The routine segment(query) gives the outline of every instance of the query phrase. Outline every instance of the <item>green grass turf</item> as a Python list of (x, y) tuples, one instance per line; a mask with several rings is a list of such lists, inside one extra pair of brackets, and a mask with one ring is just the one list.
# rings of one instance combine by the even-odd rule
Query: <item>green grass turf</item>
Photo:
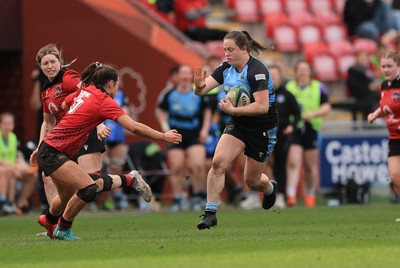
[(400, 239), (400, 224), (394, 221), (396, 217), (400, 217), (400, 206), (387, 204), (387, 202), (379, 202), (364, 206), (327, 207), (321, 205), (314, 209), (296, 208), (279, 211), (267, 211), (259, 210), (247, 211), (221, 208), (218, 214), (218, 227), (201, 231), (196, 228), (201, 213), (190, 212), (172, 213), (168, 212), (154, 213), (104, 213), (98, 214), (84, 213), (77, 218), (72, 231), (83, 239), (79, 241), (61, 241), (51, 240), (46, 237), (36, 237), (35, 234), (43, 229), (36, 222), (37, 216), (11, 217), (0, 217), (0, 267), (203, 267), (288, 267), (292, 268), (303, 267), (399, 267)]

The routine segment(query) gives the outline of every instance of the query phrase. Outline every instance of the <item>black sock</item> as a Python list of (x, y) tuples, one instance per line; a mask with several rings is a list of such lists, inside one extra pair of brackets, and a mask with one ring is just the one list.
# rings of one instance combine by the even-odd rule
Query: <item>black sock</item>
[(66, 230), (71, 228), (72, 226), (72, 221), (69, 221), (65, 220), (62, 216), (59, 221), (58, 225), (60, 228), (61, 229)]
[(57, 224), (57, 223), (59, 220), (59, 216), (55, 216), (51, 214), (49, 210), (46, 213), (46, 218), (49, 223), (53, 224)]

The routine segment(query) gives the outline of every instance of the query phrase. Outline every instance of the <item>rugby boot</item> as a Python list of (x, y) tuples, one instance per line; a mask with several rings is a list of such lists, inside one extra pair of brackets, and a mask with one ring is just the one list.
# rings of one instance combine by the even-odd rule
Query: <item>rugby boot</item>
[(276, 195), (278, 186), (276, 181), (274, 180), (270, 180), (274, 188), (272, 193), (268, 195), (267, 196), (265, 192), (263, 195), (262, 205), (263, 209), (267, 210), (273, 207), (275, 203), (276, 199)]

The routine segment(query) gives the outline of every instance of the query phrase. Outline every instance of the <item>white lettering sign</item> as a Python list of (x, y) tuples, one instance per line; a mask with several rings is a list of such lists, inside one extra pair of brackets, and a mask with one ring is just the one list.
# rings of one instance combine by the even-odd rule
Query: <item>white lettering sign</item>
[(333, 184), (340, 183), (345, 184), (347, 180), (351, 178), (355, 180), (355, 182), (361, 184), (367, 182), (372, 182), (376, 181), (384, 183), (387, 183), (390, 177), (387, 165), (388, 141), (387, 139), (383, 139), (380, 144), (372, 144), (368, 141), (364, 140), (359, 144), (350, 145), (344, 144), (337, 140), (333, 140), (328, 143), (326, 147), (325, 154), (326, 159), (331, 167), (331, 180)]

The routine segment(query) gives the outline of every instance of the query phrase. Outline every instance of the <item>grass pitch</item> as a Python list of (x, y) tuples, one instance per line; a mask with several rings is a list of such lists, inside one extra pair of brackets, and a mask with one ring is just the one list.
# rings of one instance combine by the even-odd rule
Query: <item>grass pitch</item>
[(247, 211), (221, 208), (218, 214), (218, 226), (209, 230), (198, 231), (196, 227), (201, 213), (190, 212), (172, 213), (168, 212), (154, 213), (104, 213), (98, 214), (84, 213), (79, 216), (74, 224), (73, 231), (83, 240), (77, 241), (61, 241), (51, 240), (46, 237), (36, 237), (35, 234), (44, 230), (36, 222), (37, 216), (17, 217), (0, 217), (0, 267), (168, 267), (281, 267), (295, 268), (300, 267), (398, 267), (400, 248), (400, 223), (395, 223), (395, 218), (400, 217), (400, 206), (381, 202), (363, 206), (326, 207), (322, 206), (313, 209), (299, 208), (287, 209), (280, 211), (267, 211), (259, 210)]

